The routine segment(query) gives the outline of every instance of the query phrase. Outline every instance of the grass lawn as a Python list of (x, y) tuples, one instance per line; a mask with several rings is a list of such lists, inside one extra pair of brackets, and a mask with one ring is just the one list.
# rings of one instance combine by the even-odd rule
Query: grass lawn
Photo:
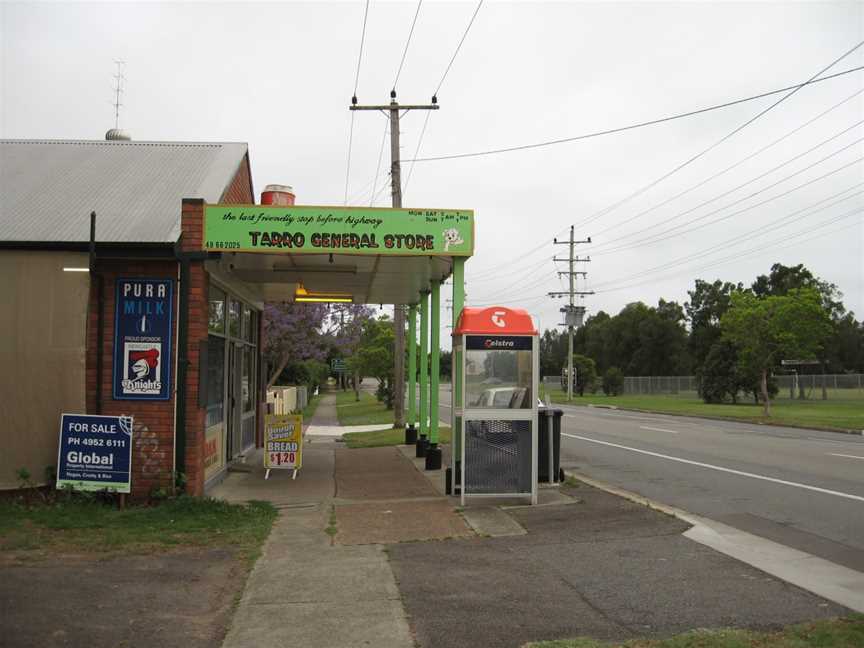
[[(764, 418), (762, 405), (749, 402), (734, 404), (707, 404), (697, 397), (681, 395), (626, 395), (610, 397), (601, 393), (573, 398), (572, 405), (605, 405), (673, 414), (728, 418), (760, 423), (768, 423), (801, 427), (816, 427), (849, 430), (864, 430), (864, 398), (856, 392), (857, 398), (832, 392), (826, 402), (818, 398), (801, 401), (797, 400), (781, 399), (772, 402), (772, 417)], [(546, 390), (556, 405), (566, 403), (566, 394), (561, 390)]]
[(257, 558), (261, 546), (269, 533), (278, 512), (269, 503), (261, 502), (239, 505), (207, 498), (180, 497), (166, 500), (157, 506), (130, 506), (121, 511), (115, 505), (92, 501), (77, 497), (68, 500), (62, 493), (54, 503), (39, 503), (28, 506), (15, 502), (0, 502), (0, 552), (33, 552), (33, 557), (58, 552), (106, 553), (117, 552), (149, 552), (185, 546), (218, 546), (233, 547), (250, 562)]
[(851, 617), (796, 625), (779, 632), (767, 633), (732, 629), (710, 630), (696, 630), (664, 640), (632, 640), (622, 643), (611, 643), (585, 639), (547, 641), (527, 643), (524, 648), (853, 648), (864, 646), (864, 615), (855, 615)]
[(377, 401), (373, 394), (361, 390), (359, 402), (355, 401), (355, 395), (352, 390), (336, 392), (336, 403), (337, 415), (340, 425), (349, 425), (394, 424), (393, 410), (387, 410), (384, 404)]
[(321, 398), (320, 392), (318, 395), (314, 395), (310, 397), (307, 403), (307, 406), (303, 409), (302, 414), (304, 423), (309, 421), (312, 417), (316, 410)]
[[(388, 446), (400, 445), (404, 443), (404, 430), (400, 429), (390, 429), (381, 431), (365, 432), (356, 432), (343, 435), (343, 439), (347, 448), (364, 448)], [(451, 437), (451, 427), (439, 427), (439, 443), (442, 444), (450, 443)]]

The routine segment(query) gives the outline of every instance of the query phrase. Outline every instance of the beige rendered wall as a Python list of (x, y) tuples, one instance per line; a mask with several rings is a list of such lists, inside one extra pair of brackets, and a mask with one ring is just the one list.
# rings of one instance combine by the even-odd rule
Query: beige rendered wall
[(87, 311), (90, 278), (88, 272), (63, 272), (64, 267), (86, 268), (89, 262), (87, 253), (0, 250), (0, 293), (2, 300), (0, 311), (0, 489), (16, 488), (18, 468), (27, 467), (35, 483), (45, 483), (45, 467), (56, 466), (61, 412), (85, 413), (85, 366)]

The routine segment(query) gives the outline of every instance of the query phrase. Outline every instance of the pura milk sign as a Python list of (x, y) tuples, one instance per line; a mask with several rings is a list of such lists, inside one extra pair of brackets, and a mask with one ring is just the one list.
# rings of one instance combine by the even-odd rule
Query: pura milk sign
[(131, 486), (131, 458), (133, 417), (68, 414), (62, 414), (58, 458), (57, 487), (71, 486), (78, 490), (95, 491), (106, 490), (121, 493), (129, 493)]
[(116, 282), (114, 359), (113, 374), (113, 399), (118, 400), (169, 400), (171, 395), (171, 348), (173, 279), (119, 278)]

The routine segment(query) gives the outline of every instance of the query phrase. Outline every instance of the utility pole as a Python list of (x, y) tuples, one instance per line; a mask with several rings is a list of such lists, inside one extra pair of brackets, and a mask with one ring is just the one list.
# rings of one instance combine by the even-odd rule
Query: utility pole
[[(391, 102), (387, 105), (358, 105), (356, 96), (352, 96), (352, 103), (349, 110), (369, 110), (380, 111), (389, 116), (390, 122), (391, 156), (391, 182), (392, 208), (402, 208), (401, 170), (399, 136), (400, 111), (406, 113), (411, 110), (439, 110), (436, 96), (432, 96), (432, 103), (428, 105), (400, 105), (396, 100), (396, 89), (390, 91)], [(405, 305), (394, 303), (394, 427), (405, 428), (405, 349), (406, 345), (405, 330)]]
[(574, 228), (571, 224), (569, 240), (559, 242), (556, 237), (553, 241), (554, 245), (569, 245), (569, 258), (561, 259), (555, 257), (553, 261), (568, 261), (569, 267), (567, 272), (558, 272), (559, 275), (568, 275), (569, 281), (569, 290), (565, 292), (551, 292), (547, 294), (551, 297), (560, 297), (565, 295), (569, 296), (569, 304), (560, 310), (565, 314), (565, 324), (568, 329), (567, 385), (567, 398), (568, 402), (572, 400), (573, 384), (573, 341), (574, 329), (581, 326), (584, 316), (585, 306), (575, 306), (574, 301), (575, 296), (593, 295), (594, 291), (577, 291), (575, 278), (580, 275), (586, 278), (587, 272), (574, 270), (574, 264), (590, 262), (590, 258), (580, 259), (575, 255), (575, 246), (579, 244), (591, 244), (591, 237), (581, 241), (574, 240)]

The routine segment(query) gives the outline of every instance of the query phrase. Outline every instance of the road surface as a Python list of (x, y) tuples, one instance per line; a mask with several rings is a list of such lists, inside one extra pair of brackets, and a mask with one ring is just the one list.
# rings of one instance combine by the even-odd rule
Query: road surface
[[(556, 406), (564, 411), (562, 430), (562, 466), (580, 471), (590, 477), (820, 557), (864, 573), (864, 437), (827, 432), (585, 407)], [(450, 420), (449, 386), (441, 391), (441, 420)]]

